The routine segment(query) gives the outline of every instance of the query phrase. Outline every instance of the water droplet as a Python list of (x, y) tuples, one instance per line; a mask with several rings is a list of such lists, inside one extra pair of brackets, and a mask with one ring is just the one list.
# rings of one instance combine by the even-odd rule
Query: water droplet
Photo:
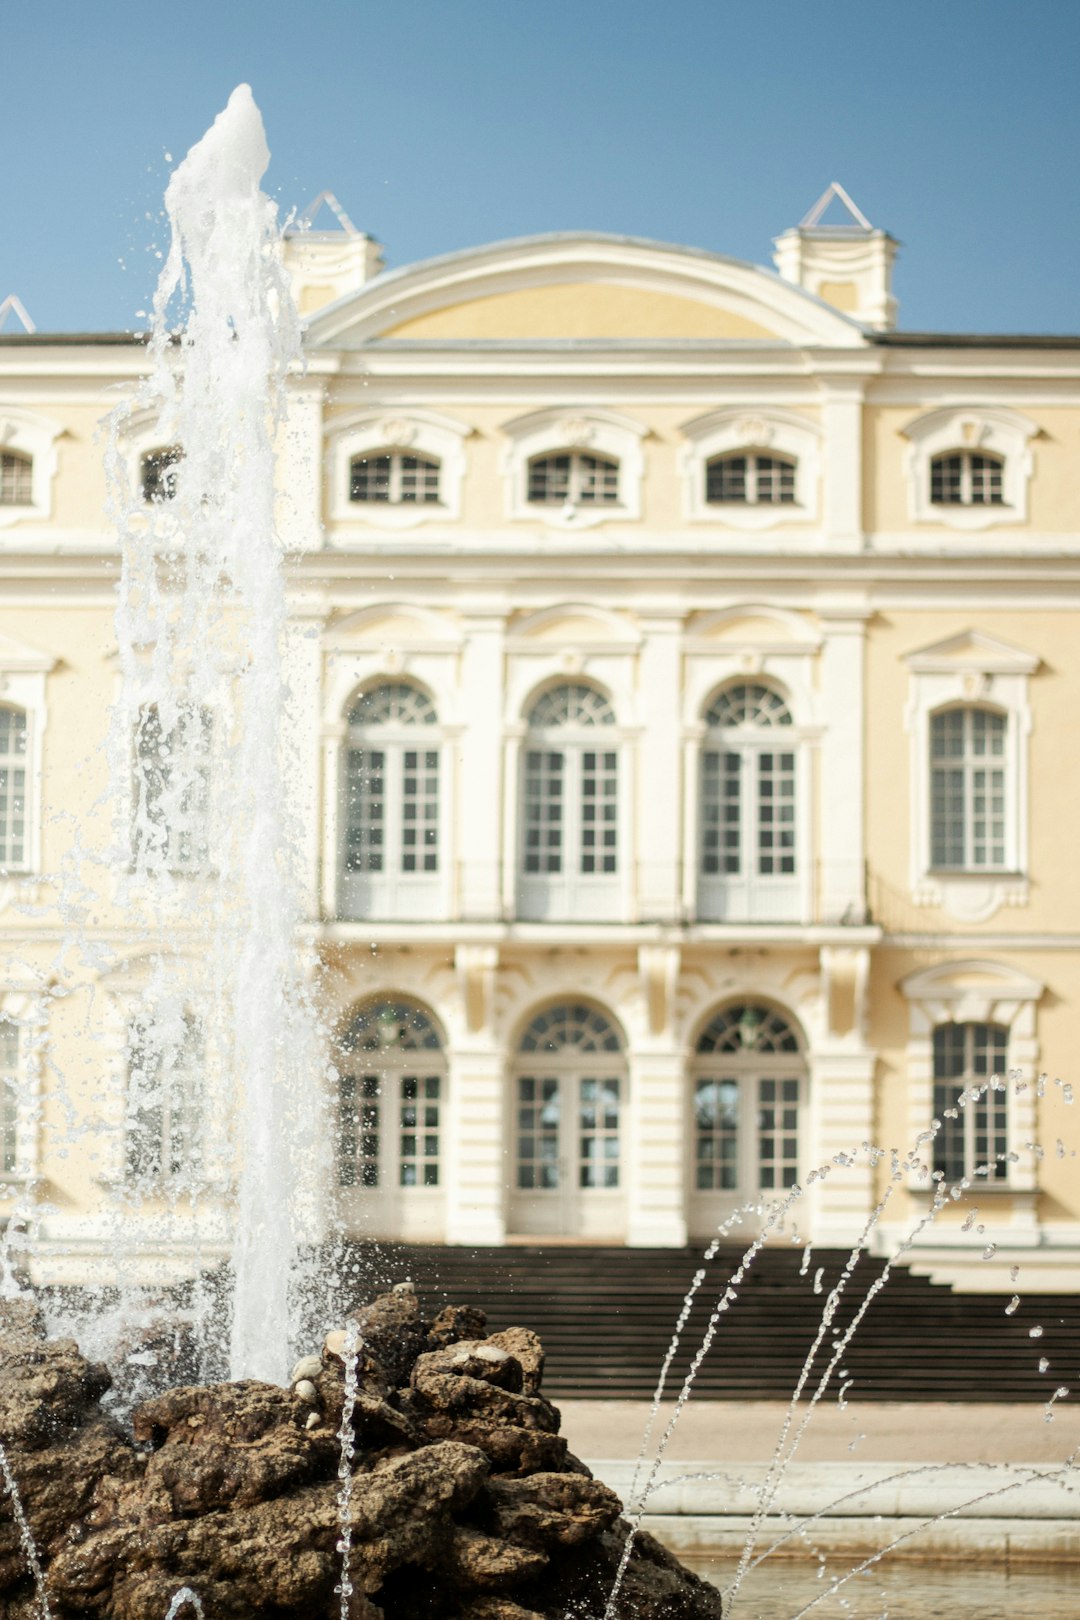
[(1048, 1358), (1044, 1357), (1041, 1357), (1038, 1364), (1038, 1370), (1040, 1374), (1044, 1374), (1048, 1371), (1050, 1364)]
[(1039, 1324), (1029, 1329), (1029, 1338), (1037, 1339), (1043, 1336), (1043, 1328)]
[(1005, 1309), (1005, 1314), (1009, 1316), (1013, 1315), (1019, 1306), (1020, 1300), (1018, 1295), (1014, 1295)]
[(985, 1261), (992, 1258), (996, 1252), (997, 1245), (991, 1241), (983, 1250), (982, 1257)]

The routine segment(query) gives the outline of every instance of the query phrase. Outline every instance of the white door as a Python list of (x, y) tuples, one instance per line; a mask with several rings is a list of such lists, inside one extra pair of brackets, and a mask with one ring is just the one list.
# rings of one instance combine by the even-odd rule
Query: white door
[(713, 1019), (700, 1036), (691, 1073), (688, 1184), (688, 1223), (692, 1235), (703, 1240), (715, 1234), (719, 1225), (741, 1207), (759, 1202), (766, 1207), (798, 1183), (800, 1122), (805, 1084), (805, 1066), (796, 1034), (786, 1020), (768, 1008), (750, 1003), (730, 1007)]
[(626, 1223), (623, 1160), (626, 1077), (619, 1038), (604, 1016), (581, 1003), (549, 1009), (530, 1025), (523, 1042), (514, 1087), (512, 1158), (513, 1172), (509, 1216), (511, 1232), (539, 1236), (623, 1237)]
[(444, 1221), (444, 1184), (443, 1144), (446, 1073), (437, 1033), (425, 1012), (409, 1003), (386, 1001), (362, 1010), (354, 1019), (338, 1051), (337, 1183), (345, 1226), (359, 1235), (421, 1240), (441, 1237)]

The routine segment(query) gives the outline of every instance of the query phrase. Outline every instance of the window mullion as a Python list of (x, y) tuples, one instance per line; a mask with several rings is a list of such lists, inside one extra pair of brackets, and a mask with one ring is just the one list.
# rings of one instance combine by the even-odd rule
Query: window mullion
[(394, 882), (402, 875), (404, 846), (403, 827), (404, 801), (403, 789), (405, 744), (399, 741), (385, 744), (384, 791), (383, 817), (385, 850), (384, 873)]

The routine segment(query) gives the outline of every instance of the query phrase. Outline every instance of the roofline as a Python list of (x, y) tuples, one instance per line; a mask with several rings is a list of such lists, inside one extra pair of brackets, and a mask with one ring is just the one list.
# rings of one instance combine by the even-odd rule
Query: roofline
[(0, 346), (17, 347), (87, 346), (118, 346), (147, 345), (150, 336), (149, 332), (49, 332), (37, 331), (33, 333), (0, 333)]
[(939, 349), (946, 348), (971, 349), (977, 348), (1040, 349), (1080, 349), (1080, 334), (955, 333), (905, 331), (876, 331), (867, 329), (867, 338), (873, 344), (886, 347)]

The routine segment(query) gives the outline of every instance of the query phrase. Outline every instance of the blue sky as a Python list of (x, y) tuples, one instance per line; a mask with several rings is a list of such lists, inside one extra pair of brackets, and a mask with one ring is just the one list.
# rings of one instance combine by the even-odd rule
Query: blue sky
[(162, 246), (161, 197), (169, 166), (201, 135), (238, 81), (250, 82), (263, 112), (273, 159), (266, 185), (287, 211), (329, 186), (358, 225), (381, 238), (391, 265), (505, 236), (587, 227), (691, 244), (768, 264), (773, 236), (797, 221), (832, 179), (841, 180), (868, 216), (904, 242), (896, 283), (905, 328), (1080, 332), (1080, 3), (1064, 0), (655, 0), (313, 0), (304, 5), (231, 0), (54, 3), (7, 9), (0, 41), (3, 220), (0, 238), (0, 295), (18, 292), (41, 330), (140, 327)]

